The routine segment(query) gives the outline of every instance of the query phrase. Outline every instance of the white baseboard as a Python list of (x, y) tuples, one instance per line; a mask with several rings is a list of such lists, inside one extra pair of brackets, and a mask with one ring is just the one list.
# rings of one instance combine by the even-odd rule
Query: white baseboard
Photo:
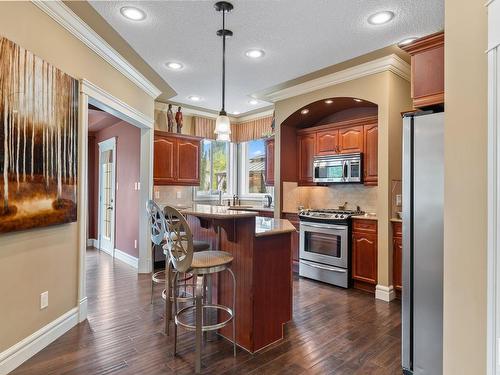
[(118, 249), (115, 249), (115, 258), (135, 268), (135, 269), (139, 269), (138, 268), (139, 259), (135, 257)]
[(376, 285), (375, 295), (376, 299), (382, 300), (388, 302), (394, 300), (396, 296), (394, 288), (392, 285), (388, 286), (378, 285)]
[(87, 247), (92, 247), (97, 248), (98, 246), (98, 244), (97, 239), (87, 239)]
[(0, 375), (5, 375), (12, 371), (65, 333), (74, 326), (78, 324), (78, 317), (79, 309), (75, 307), (58, 318), (11, 347), (0, 353)]
[(88, 303), (87, 297), (85, 297), (81, 299), (79, 303), (79, 322), (82, 322), (87, 319)]

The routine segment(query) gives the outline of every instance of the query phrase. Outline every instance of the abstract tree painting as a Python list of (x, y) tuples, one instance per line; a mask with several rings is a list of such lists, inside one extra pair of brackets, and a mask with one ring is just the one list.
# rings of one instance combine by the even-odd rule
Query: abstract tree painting
[(77, 208), (76, 204), (77, 192), (78, 81), (8, 39), (0, 37), (0, 195), (0, 233), (2, 233), (76, 221)]

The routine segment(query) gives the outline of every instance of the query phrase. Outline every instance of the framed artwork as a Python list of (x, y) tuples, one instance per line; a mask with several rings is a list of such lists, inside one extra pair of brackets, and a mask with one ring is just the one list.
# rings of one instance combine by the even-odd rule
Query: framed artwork
[(76, 221), (77, 213), (77, 175), (78, 125), (78, 81), (37, 56), (11, 41), (0, 36), (0, 204), (0, 233), (3, 233)]

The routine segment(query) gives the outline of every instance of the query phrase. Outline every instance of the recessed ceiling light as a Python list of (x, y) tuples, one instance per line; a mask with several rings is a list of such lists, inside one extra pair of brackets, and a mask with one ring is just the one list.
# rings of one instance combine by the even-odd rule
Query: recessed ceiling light
[(196, 102), (201, 100), (201, 97), (195, 95), (191, 95), (187, 97), (189, 98), (188, 99), (192, 101), (196, 101)]
[(145, 12), (137, 8), (128, 6), (127, 6), (120, 8), (120, 13), (126, 18), (134, 21), (138, 21), (142, 20), (146, 18), (146, 16)]
[(332, 104), (333, 102), (333, 100), (330, 99), (323, 101), (327, 104)]
[(257, 105), (259, 103), (258, 100), (254, 99), (250, 99), (248, 103), (251, 105)]
[(304, 115), (309, 113), (309, 109), (306, 108), (306, 109), (301, 110), (301, 114), (303, 114)]
[(404, 39), (398, 43), (398, 46), (403, 46), (407, 45), (411, 43), (417, 39), (416, 37), (410, 37), (405, 39)]
[(266, 54), (265, 53), (263, 50), (257, 49), (251, 49), (247, 51), (246, 50), (245, 55), (248, 57), (253, 59), (257, 59), (262, 57)]
[(172, 62), (168, 62), (165, 64), (167, 68), (171, 69), (172, 70), (181, 70), (183, 68), (183, 64), (178, 62), (176, 62), (170, 61)]
[(390, 21), (394, 18), (395, 14), (391, 11), (382, 11), (372, 15), (368, 18), (368, 22), (373, 25), (379, 25), (384, 24)]
[(233, 111), (233, 113), (232, 111), (233, 115), (238, 115), (241, 113), (238, 111)]
[(357, 102), (362, 102), (363, 100), (355, 98), (356, 99), (352, 99)]

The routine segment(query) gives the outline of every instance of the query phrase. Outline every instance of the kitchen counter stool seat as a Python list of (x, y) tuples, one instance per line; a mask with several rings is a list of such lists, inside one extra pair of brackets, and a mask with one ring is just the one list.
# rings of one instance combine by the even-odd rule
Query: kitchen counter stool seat
[[(231, 323), (233, 330), (233, 355), (236, 356), (235, 306), (236, 300), (236, 278), (230, 267), (234, 257), (229, 253), (222, 251), (208, 251), (194, 252), (192, 233), (188, 223), (179, 211), (172, 207), (164, 207), (168, 232), (175, 234), (167, 239), (164, 249), (168, 251), (170, 263), (176, 271), (173, 278), (174, 332), (174, 356), (177, 352), (177, 327), (179, 326), (195, 332), (195, 373), (201, 373), (201, 357), (202, 333), (220, 329)], [(233, 296), (232, 307), (225, 306), (211, 303), (209, 298), (204, 303), (206, 281), (204, 277), (227, 270), (233, 279)], [(188, 273), (193, 275), (194, 281), (194, 304), (178, 310), (177, 285), (178, 275), (182, 273)], [(203, 313), (211, 311), (225, 311), (227, 316), (225, 320), (212, 324), (207, 324), (203, 318)], [(195, 317), (194, 324), (186, 322), (185, 315), (190, 312), (194, 312)], [(169, 300), (167, 297), (166, 304)]]

